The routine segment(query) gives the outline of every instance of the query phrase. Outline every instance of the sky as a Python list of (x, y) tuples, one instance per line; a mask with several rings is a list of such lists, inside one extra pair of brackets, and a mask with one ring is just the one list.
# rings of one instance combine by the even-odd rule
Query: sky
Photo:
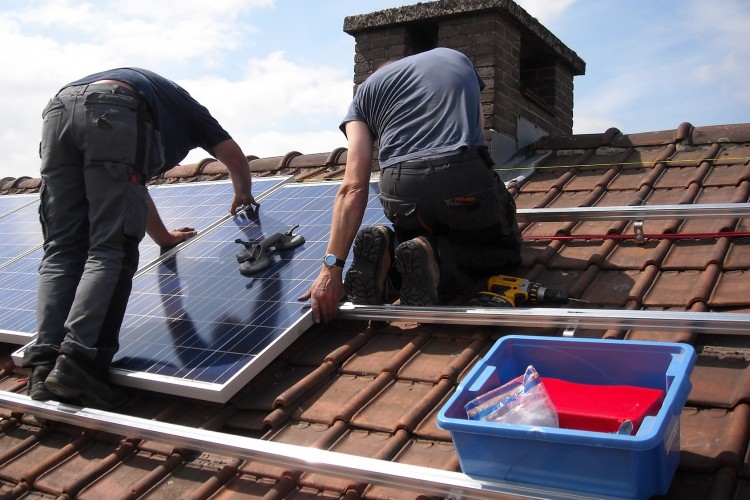
[[(418, 3), (409, 0), (0, 0), (0, 173), (0, 177), (39, 176), (38, 148), (42, 109), (61, 86), (83, 76), (109, 68), (128, 66), (149, 68), (178, 83), (205, 105), (241, 146), (245, 154), (261, 157), (280, 156), (294, 150), (306, 154), (327, 152), (347, 144), (338, 127), (353, 94), (354, 38), (343, 32), (344, 17)], [(750, 30), (750, 1), (736, 0), (519, 0), (519, 4), (586, 62), (586, 73), (574, 79), (574, 134), (601, 133), (612, 127), (628, 133), (676, 129), (683, 121), (702, 126), (750, 122), (750, 45), (744, 42)], [(182, 163), (195, 163), (210, 155), (197, 148)]]

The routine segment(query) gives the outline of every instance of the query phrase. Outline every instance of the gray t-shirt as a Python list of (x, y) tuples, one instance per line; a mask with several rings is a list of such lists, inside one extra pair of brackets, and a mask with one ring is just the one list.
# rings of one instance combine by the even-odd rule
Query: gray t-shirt
[(378, 69), (359, 86), (340, 128), (343, 132), (348, 121), (361, 121), (367, 124), (374, 139), (379, 140), (379, 157), (381, 169), (406, 160), (436, 156), (456, 150), (462, 147), (477, 147), (485, 144), (481, 122), (481, 107), (480, 94), (485, 85), (470, 60), (459, 52), (446, 48), (438, 48), (404, 58)]

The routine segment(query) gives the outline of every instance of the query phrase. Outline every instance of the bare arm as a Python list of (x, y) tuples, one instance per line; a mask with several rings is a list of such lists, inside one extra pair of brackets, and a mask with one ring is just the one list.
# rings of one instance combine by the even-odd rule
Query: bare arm
[[(333, 206), (331, 232), (326, 253), (331, 253), (342, 259), (346, 258), (361, 223), (367, 202), (372, 159), (373, 143), (369, 129), (365, 123), (360, 121), (347, 122), (346, 131), (348, 142), (347, 163), (343, 181), (336, 195)], [(338, 303), (343, 296), (342, 268), (335, 266), (329, 269), (322, 265), (320, 273), (310, 289), (300, 300), (312, 299), (312, 311), (315, 322), (327, 322), (333, 319), (338, 311)]]
[(251, 178), (249, 164), (247, 159), (240, 147), (233, 139), (227, 139), (214, 147), (212, 153), (215, 157), (225, 165), (229, 171), (229, 175), (233, 185), (234, 195), (230, 208), (230, 212), (233, 216), (241, 206), (245, 205), (259, 207), (252, 194)]

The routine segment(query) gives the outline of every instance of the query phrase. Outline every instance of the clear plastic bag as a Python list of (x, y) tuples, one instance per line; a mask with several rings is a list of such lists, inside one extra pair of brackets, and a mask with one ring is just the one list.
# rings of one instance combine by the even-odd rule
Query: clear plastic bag
[(477, 397), (465, 405), (468, 418), (476, 420), (539, 426), (559, 427), (558, 413), (547, 392), (538, 373), (533, 366), (529, 365), (524, 374), (508, 382)]

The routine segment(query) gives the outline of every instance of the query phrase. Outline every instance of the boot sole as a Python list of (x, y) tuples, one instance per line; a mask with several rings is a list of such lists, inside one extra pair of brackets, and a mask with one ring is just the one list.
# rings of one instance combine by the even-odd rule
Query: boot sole
[(402, 305), (423, 306), (438, 305), (438, 300), (436, 286), (429, 286), (432, 282), (428, 269), (428, 257), (425, 249), (418, 244), (408, 241), (401, 244), (396, 251), (396, 267), (402, 278), (400, 294)]
[(378, 273), (381, 260), (386, 249), (384, 248), (388, 239), (372, 233), (375, 231), (362, 231), (357, 235), (354, 245), (356, 251), (355, 258), (347, 274), (344, 284), (345, 291), (350, 301), (356, 304), (382, 304), (383, 290), (378, 290)]

